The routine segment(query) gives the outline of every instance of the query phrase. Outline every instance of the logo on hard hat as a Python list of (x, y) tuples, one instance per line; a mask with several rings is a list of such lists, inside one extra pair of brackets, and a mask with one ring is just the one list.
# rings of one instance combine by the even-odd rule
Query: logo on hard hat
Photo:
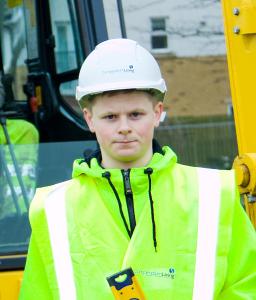
[(123, 72), (126, 73), (133, 73), (135, 72), (134, 67), (133, 65), (129, 65), (128, 67), (121, 68), (109, 70), (103, 70), (102, 72), (106, 74), (119, 73)]

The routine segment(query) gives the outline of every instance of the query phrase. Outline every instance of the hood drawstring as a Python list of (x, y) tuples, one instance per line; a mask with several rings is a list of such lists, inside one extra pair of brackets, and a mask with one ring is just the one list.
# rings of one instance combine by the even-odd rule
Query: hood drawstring
[[(153, 170), (152, 168), (148, 168), (144, 170), (144, 174), (147, 174), (148, 176), (149, 189), (148, 192), (150, 203), (151, 214), (152, 228), (153, 240), (155, 251), (156, 253), (157, 251), (157, 245), (156, 232), (156, 228), (154, 212), (154, 204), (151, 192), (151, 176), (153, 172)], [(111, 173), (107, 171), (103, 173), (102, 172), (102, 177), (107, 179), (109, 184), (113, 191), (117, 200), (117, 201), (119, 208), (120, 214), (121, 216), (127, 232), (130, 238), (132, 235), (132, 234), (129, 228), (123, 212), (122, 206), (119, 195), (118, 195), (117, 191), (110, 178), (111, 177)]]
[(117, 200), (118, 205), (119, 207), (119, 211), (124, 224), (127, 232), (130, 238), (132, 236), (131, 231), (130, 231), (124, 215), (121, 202), (118, 194), (117, 191), (110, 178), (111, 177), (111, 173), (107, 171), (103, 173), (102, 172), (102, 177), (106, 178), (114, 193)]
[(157, 245), (156, 232), (156, 228), (154, 212), (154, 204), (151, 192), (151, 174), (153, 173), (153, 169), (152, 168), (148, 168), (144, 170), (144, 173), (148, 175), (149, 189), (148, 191), (150, 203), (151, 213), (152, 226), (153, 236), (153, 240), (155, 251), (156, 253), (157, 251)]

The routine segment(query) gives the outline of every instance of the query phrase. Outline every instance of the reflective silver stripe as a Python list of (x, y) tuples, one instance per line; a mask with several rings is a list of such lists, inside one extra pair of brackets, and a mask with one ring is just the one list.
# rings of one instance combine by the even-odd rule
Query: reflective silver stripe
[(215, 279), (215, 273), (216, 253), (218, 237), (219, 212), (220, 208), (221, 186), (219, 171), (208, 170), (198, 168), (199, 190), (199, 201), (198, 224), (197, 249), (196, 254), (196, 260), (193, 295), (193, 300), (209, 300), (213, 299)]
[(60, 298), (62, 300), (76, 300), (76, 291), (74, 279), (73, 274), (73, 270), (71, 258), (70, 254), (68, 234), (67, 227), (66, 212), (65, 201), (65, 195), (66, 185), (62, 184), (49, 194), (46, 200), (45, 204), (45, 208), (49, 231), (50, 239), (54, 262), (55, 269)]

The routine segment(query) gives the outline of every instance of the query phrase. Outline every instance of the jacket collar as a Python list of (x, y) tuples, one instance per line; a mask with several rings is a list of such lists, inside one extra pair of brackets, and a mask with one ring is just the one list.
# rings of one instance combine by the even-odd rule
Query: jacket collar
[[(95, 157), (99, 165), (101, 164), (102, 158), (101, 152), (99, 146), (97, 149), (90, 154), (88, 156), (84, 151), (84, 160), (81, 160), (80, 163), (86, 162), (90, 167), (91, 160)], [(155, 153), (159, 153), (163, 155), (164, 155), (164, 153), (161, 147), (158, 142), (154, 139), (153, 138), (152, 146), (153, 150), (153, 154)]]
[[(73, 171), (72, 176), (73, 178), (83, 174), (94, 177), (102, 177), (102, 172), (109, 171), (114, 177), (116, 173), (120, 177), (120, 169), (105, 169), (100, 165), (101, 159), (101, 153), (99, 149), (98, 149), (89, 156), (84, 159), (79, 159), (75, 160), (73, 167)], [(136, 173), (139, 177), (141, 173), (144, 176), (144, 170), (147, 168), (152, 168), (154, 171), (154, 173), (162, 169), (170, 166), (177, 162), (177, 158), (175, 154), (168, 146), (160, 147), (156, 140), (154, 140), (152, 145), (153, 149), (153, 155), (151, 160), (147, 166), (138, 168), (133, 168), (132, 171)]]

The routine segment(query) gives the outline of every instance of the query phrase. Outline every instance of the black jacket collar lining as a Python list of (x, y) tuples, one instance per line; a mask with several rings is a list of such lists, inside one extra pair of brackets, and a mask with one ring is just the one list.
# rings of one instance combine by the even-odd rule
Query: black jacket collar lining
[[(96, 158), (99, 164), (101, 164), (102, 158), (101, 152), (99, 148), (97, 150), (93, 151), (90, 155), (86, 155), (84, 151), (84, 160), (81, 161), (80, 164), (84, 162), (85, 162), (90, 166), (91, 159)], [(158, 142), (154, 139), (153, 140), (152, 146), (153, 148), (153, 153), (159, 153), (163, 155), (164, 154), (162, 149)]]

